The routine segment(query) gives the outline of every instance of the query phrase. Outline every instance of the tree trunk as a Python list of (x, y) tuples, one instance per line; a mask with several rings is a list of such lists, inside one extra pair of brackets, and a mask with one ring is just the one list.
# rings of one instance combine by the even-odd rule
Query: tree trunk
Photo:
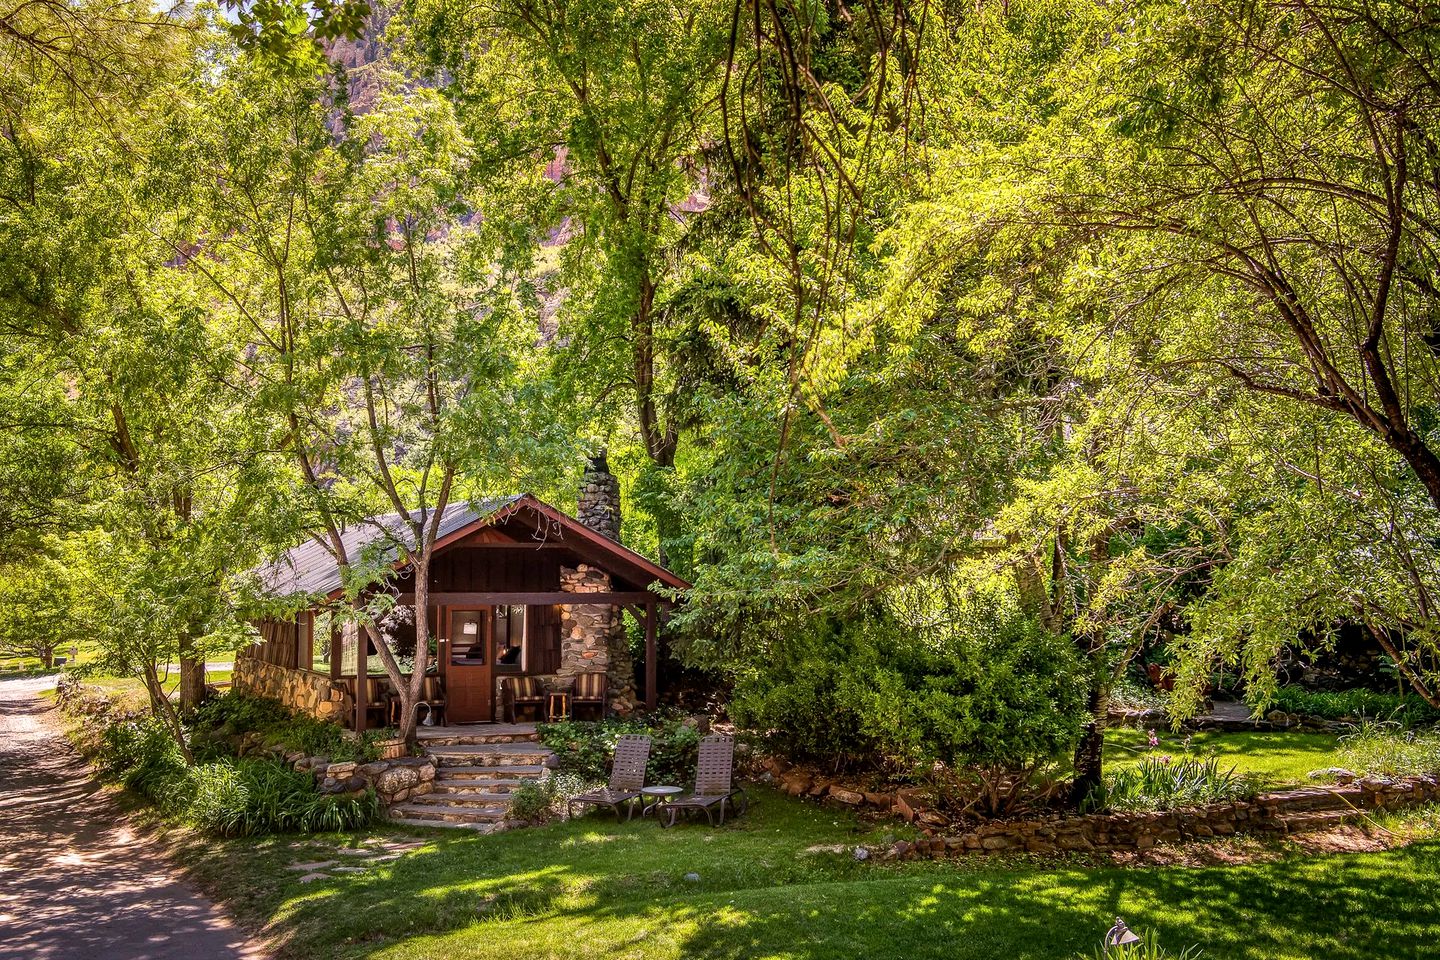
[(180, 675), (179, 691), (181, 711), (187, 713), (196, 709), (204, 698), (205, 686), (205, 669), (203, 659), (196, 657), (193, 630), (182, 637), (179, 645)]
[(175, 740), (187, 764), (193, 764), (193, 757), (189, 749), (179, 716), (164, 689), (154, 662), (147, 661), (144, 668), (144, 677), (153, 715), (164, 722)]
[(401, 711), (400, 735), (409, 747), (416, 743), (417, 713), (416, 706), (422, 697), (425, 675), (428, 669), (429, 645), (428, 600), (431, 545), (426, 543), (414, 563), (414, 617), (416, 640), (416, 648), (413, 671), (408, 684), (400, 689)]
[(1082, 735), (1074, 754), (1074, 778), (1071, 791), (1071, 803), (1079, 806), (1101, 782), (1103, 774), (1103, 749), (1108, 710), (1109, 694), (1107, 679), (1098, 669), (1092, 683), (1087, 706), (1090, 717), (1082, 731)]

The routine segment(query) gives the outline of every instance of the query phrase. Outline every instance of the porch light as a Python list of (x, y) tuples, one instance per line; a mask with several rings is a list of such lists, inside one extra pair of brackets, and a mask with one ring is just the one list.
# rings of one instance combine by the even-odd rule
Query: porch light
[(1141, 938), (1132, 931), (1128, 927), (1121, 918), (1116, 917), (1115, 923), (1106, 934), (1103, 944), (1107, 956), (1111, 948), (1119, 946), (1124, 946), (1141, 942)]

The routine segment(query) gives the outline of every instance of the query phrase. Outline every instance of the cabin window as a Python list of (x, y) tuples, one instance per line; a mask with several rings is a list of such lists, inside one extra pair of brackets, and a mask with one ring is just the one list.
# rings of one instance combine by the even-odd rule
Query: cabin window
[(525, 646), (526, 626), (526, 607), (522, 605), (503, 605), (495, 607), (494, 634), (495, 664), (497, 669), (503, 671), (522, 672), (526, 667)]

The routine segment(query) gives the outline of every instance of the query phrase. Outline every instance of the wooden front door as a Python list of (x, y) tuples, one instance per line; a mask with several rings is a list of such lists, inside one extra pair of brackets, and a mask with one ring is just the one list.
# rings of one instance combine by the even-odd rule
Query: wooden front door
[(492, 721), (494, 717), (491, 652), (492, 608), (488, 607), (451, 609), (449, 616), (449, 638), (450, 660), (447, 666), (446, 689), (448, 718), (452, 722)]

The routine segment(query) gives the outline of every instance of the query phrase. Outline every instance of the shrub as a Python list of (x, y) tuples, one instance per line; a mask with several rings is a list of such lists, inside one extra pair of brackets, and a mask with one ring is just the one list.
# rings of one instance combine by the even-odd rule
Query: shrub
[(542, 743), (556, 752), (561, 770), (593, 783), (607, 780), (616, 742), (621, 735), (638, 733), (650, 736), (652, 741), (647, 770), (647, 782), (687, 785), (693, 780), (700, 736), (695, 726), (677, 718), (651, 724), (638, 720), (609, 719), (597, 722), (575, 721), (538, 725), (537, 729)]
[(544, 822), (559, 814), (567, 801), (585, 790), (585, 784), (582, 779), (572, 774), (560, 773), (535, 781), (527, 781), (511, 792), (510, 799), (510, 813), (513, 818), (532, 824)]
[(1362, 688), (1334, 691), (1313, 691), (1297, 686), (1289, 685), (1277, 688), (1267, 702), (1269, 707), (1291, 713), (1328, 720), (1346, 721), (1375, 720), (1391, 721), (1407, 727), (1440, 720), (1440, 713), (1415, 694), (1384, 693)]
[(379, 759), (377, 742), (395, 735), (391, 729), (367, 731), (358, 739), (337, 724), (294, 713), (275, 700), (228, 693), (210, 699), (198, 709), (191, 726), (198, 745), (212, 753), (229, 753), (228, 739), (246, 733), (256, 733), (266, 745), (276, 745), (311, 756), (324, 756), (336, 762), (354, 761), (363, 763)]
[(96, 760), (102, 775), (145, 797), (164, 814), (220, 836), (237, 836), (273, 832), (353, 829), (369, 823), (379, 811), (373, 793), (359, 798), (326, 796), (317, 792), (312, 777), (267, 758), (236, 759), (218, 753), (207, 763), (188, 766), (169, 731), (153, 717), (112, 723), (98, 738)]
[(1440, 731), (1423, 731), (1405, 730), (1395, 723), (1372, 723), (1365, 724), (1352, 734), (1342, 738), (1340, 756), (1342, 765), (1360, 774), (1392, 777), (1425, 775), (1440, 773)]
[(944, 638), (928, 641), (885, 616), (828, 624), (778, 640), (768, 661), (739, 678), (731, 710), (736, 722), (764, 732), (774, 747), (796, 757), (841, 766), (885, 766), (904, 773), (936, 762), (988, 771), (1029, 770), (1074, 748), (1084, 719), (1084, 690), (1077, 656), (1070, 642), (1049, 633), (1001, 602), (991, 602), (963, 612), (963, 625)]
[(1155, 811), (1253, 798), (1259, 791), (1259, 780), (1251, 776), (1239, 774), (1234, 768), (1222, 769), (1215, 758), (1172, 760), (1166, 757), (1146, 757), (1137, 763), (1108, 773), (1082, 805), (1085, 811)]

